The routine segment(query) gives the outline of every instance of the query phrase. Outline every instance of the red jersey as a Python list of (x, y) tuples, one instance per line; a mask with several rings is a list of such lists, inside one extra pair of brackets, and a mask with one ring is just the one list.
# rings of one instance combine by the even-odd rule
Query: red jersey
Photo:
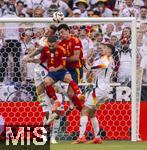
[(40, 57), (41, 63), (42, 63), (46, 61), (47, 61), (47, 66), (48, 68), (52, 67), (56, 67), (55, 68), (61, 65), (64, 65), (62, 66), (66, 67), (66, 57), (67, 59), (66, 54), (66, 50), (61, 46), (57, 46), (57, 48), (53, 51), (55, 52), (51, 52), (49, 48), (50, 47), (45, 46), (47, 47), (44, 47)]
[(80, 68), (82, 67), (83, 59), (83, 55), (82, 44), (80, 40), (80, 39), (77, 38), (73, 36), (71, 36), (69, 40), (65, 40), (65, 39), (60, 42), (59, 45), (60, 45), (65, 48), (67, 53), (67, 57), (73, 56), (74, 55), (74, 51), (80, 51), (80, 54), (79, 61), (69, 62), (68, 60), (66, 63), (67, 68)]

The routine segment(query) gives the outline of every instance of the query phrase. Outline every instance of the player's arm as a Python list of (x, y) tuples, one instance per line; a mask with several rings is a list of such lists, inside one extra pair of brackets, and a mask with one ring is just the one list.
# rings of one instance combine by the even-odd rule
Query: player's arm
[(35, 56), (41, 53), (42, 52), (44, 47), (40, 46), (40, 47), (31, 53), (27, 55), (30, 57), (30, 58)]
[(30, 63), (39, 63), (40, 65), (41, 61), (40, 59), (30, 58), (30, 60), (29, 58), (27, 62)]
[(40, 46), (42, 47), (40, 47), (36, 50), (35, 50), (29, 54), (25, 55), (23, 58), (23, 62), (27, 63), (28, 62), (32, 60), (34, 56), (35, 56), (41, 53), (42, 52), (44, 47)]
[(90, 69), (88, 70), (100, 69), (104, 69), (108, 68), (108, 67), (110, 63), (110, 61), (104, 61), (100, 64), (96, 64), (98, 63), (96, 62), (95, 61), (92, 67), (88, 66), (88, 68), (86, 65), (86, 68)]
[(75, 51), (74, 49), (74, 55), (71, 56), (67, 58), (67, 61), (71, 62), (78, 61), (79, 61), (80, 55), (80, 50), (76, 51), (78, 50)]

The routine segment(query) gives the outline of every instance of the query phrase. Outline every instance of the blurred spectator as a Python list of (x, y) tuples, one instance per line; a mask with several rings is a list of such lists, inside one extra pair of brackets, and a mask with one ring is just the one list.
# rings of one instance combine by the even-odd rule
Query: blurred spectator
[(5, 9), (6, 11), (7, 6), (4, 1), (5, 0), (0, 0), (0, 16), (3, 16)]
[(74, 9), (73, 12), (73, 17), (80, 17), (81, 15), (81, 10), (79, 9)]
[(97, 0), (96, 7), (95, 6), (94, 10), (97, 11), (100, 17), (111, 17), (112, 15), (112, 10), (110, 10), (110, 9), (106, 7), (107, 3), (107, 0)]
[(87, 11), (88, 5), (88, 4), (87, 0), (77, 0), (75, 4), (76, 4), (76, 5), (81, 11), (81, 17), (88, 17)]
[(116, 35), (114, 34), (112, 34), (111, 37), (110, 42), (110, 46), (112, 50), (112, 55), (114, 62), (113, 76), (112, 74), (113, 78), (112, 79), (113, 82), (117, 82), (118, 76), (118, 71), (120, 64), (120, 57), (119, 59), (120, 55), (118, 48), (118, 39)]
[[(15, 23), (5, 23), (4, 26), (4, 41), (5, 41), (1, 50), (2, 63), (0, 63), (0, 82), (3, 82), (5, 78), (6, 71), (7, 65), (8, 67), (8, 62), (9, 54), (11, 54), (13, 58), (14, 68), (13, 72), (14, 74), (13, 78), (13, 82), (20, 82), (21, 80), (20, 65), (20, 61), (21, 45), (19, 37), (19, 33), (18, 28), (19, 30), (19, 24)], [(14, 18), (18, 17), (16, 15), (15, 9), (14, 11), (13, 7), (9, 7), (9, 9), (7, 9), (7, 13), (3, 17)], [(10, 1), (13, 2), (15, 1)]]
[(58, 6), (55, 4), (51, 4), (46, 12), (46, 16), (48, 17), (52, 17), (54, 12), (57, 12), (58, 10)]
[(63, 2), (65, 1), (59, 0), (51, 0), (46, 3), (47, 9), (47, 15), (49, 16), (53, 15), (48, 13), (52, 10), (51, 9), (56, 7), (57, 10), (56, 11), (58, 10), (59, 11), (63, 12), (65, 16), (71, 17), (73, 14), (72, 15), (72, 10), (70, 8), (67, 4), (68, 3)]
[(33, 11), (33, 17), (44, 17), (44, 9), (39, 7), (37, 9), (36, 7)]
[(69, 9), (73, 10), (74, 0), (63, 0), (66, 4), (67, 2), (67, 5), (71, 8)]
[(142, 56), (147, 55), (147, 33), (143, 36), (142, 41), (142, 46), (140, 48), (140, 53), (141, 57), (144, 57)]
[(24, 6), (25, 6), (24, 3), (25, 2), (19, 1), (16, 3), (16, 13), (19, 17), (20, 14), (26, 14), (26, 10)]
[(143, 45), (140, 50), (141, 56), (142, 56), (141, 65), (140, 65), (143, 70), (143, 79), (142, 77), (143, 84), (147, 84), (147, 33), (146, 33), (143, 38)]
[(97, 50), (99, 46), (103, 41), (103, 34), (101, 32), (97, 32), (95, 36), (96, 40), (96, 42), (94, 44), (94, 51), (96, 48)]
[(147, 18), (147, 6), (144, 6), (140, 7), (140, 14), (139, 19), (142, 20), (146, 20)]
[(88, 17), (93, 17), (95, 12), (94, 13), (93, 9), (89, 9), (87, 13), (88, 15)]
[(143, 76), (142, 80), (143, 84), (147, 84), (147, 60), (146, 62), (147, 58), (147, 54), (145, 55), (144, 55), (141, 61), (141, 65), (140, 65), (143, 70)]
[(131, 55), (130, 43), (128, 39), (126, 40), (127, 39), (122, 39), (121, 41), (122, 47), (120, 51), (120, 60), (119, 58), (120, 62), (120, 65), (118, 71), (118, 78), (117, 82), (127, 85), (131, 80), (131, 69), (132, 63), (131, 65), (132, 60)]
[(107, 0), (107, 4), (110, 9), (113, 10), (115, 6), (116, 0)]
[(119, 17), (119, 10), (118, 9), (114, 9), (112, 12), (112, 16), (115, 17)]
[(114, 31), (111, 35), (110, 42), (110, 44), (114, 46), (116, 48), (117, 48), (119, 39), (118, 40), (117, 33), (115, 35)]
[(144, 4), (144, 6), (147, 6), (147, 0), (143, 0)]
[[(116, 8), (120, 10), (120, 13), (126, 6), (126, 5), (125, 1), (128, 1), (126, 0), (116, 0), (115, 7)], [(139, 7), (144, 5), (144, 1), (143, 3), (144, 0), (133, 0), (132, 5), (134, 6), (132, 7), (138, 8), (139, 8)]]
[(125, 0), (125, 4), (126, 6), (125, 7), (121, 12), (120, 16), (125, 17), (138, 17), (139, 15), (139, 10), (134, 7), (133, 2), (135, 0)]
[(127, 42), (127, 41), (131, 42), (131, 28), (129, 27), (124, 27), (122, 33), (120, 41), (123, 43)]
[(42, 10), (47, 10), (48, 6), (47, 7), (48, 0), (26, 0), (27, 8), (27, 12), (29, 16), (32, 16), (33, 14), (34, 9), (39, 8), (37, 7), (44, 9)]
[(17, 15), (19, 16), (17, 17), (25, 17), (27, 16), (23, 13), (21, 13)]
[(104, 36), (104, 40), (105, 42), (109, 42), (110, 40), (111, 35), (114, 30), (114, 25), (109, 23), (110, 24), (106, 24), (106, 31)]
[(93, 44), (92, 40), (88, 37), (85, 29), (81, 29), (80, 34), (80, 38), (82, 43), (83, 49), (83, 56), (85, 60), (86, 60), (93, 51)]

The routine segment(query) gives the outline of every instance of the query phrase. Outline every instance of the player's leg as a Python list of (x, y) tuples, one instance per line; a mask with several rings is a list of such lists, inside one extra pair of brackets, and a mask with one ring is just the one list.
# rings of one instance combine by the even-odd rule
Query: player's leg
[(88, 143), (91, 144), (89, 143), (101, 144), (102, 142), (102, 140), (98, 134), (99, 134), (99, 124), (98, 120), (95, 115), (97, 109), (97, 105), (101, 100), (105, 95), (106, 97), (106, 91), (104, 91), (98, 88), (97, 88), (93, 90), (88, 97), (88, 99), (86, 103), (85, 104), (87, 107), (88, 105), (91, 106), (92, 109), (91, 109), (89, 117), (90, 117), (91, 121), (94, 131), (94, 139)]
[(53, 144), (57, 144), (56, 137), (57, 137), (60, 125), (60, 117), (59, 119), (55, 119), (53, 123), (52, 129), (51, 138), (50, 142)]
[(56, 82), (56, 79), (53, 73), (49, 73), (49, 76), (46, 77), (44, 81), (45, 83), (45, 87), (48, 92), (50, 99), (51, 97), (54, 101), (53, 111), (56, 111), (59, 106), (60, 106), (60, 102), (58, 100), (54, 89), (52, 85)]
[[(81, 80), (83, 76), (83, 68), (75, 68), (73, 69), (68, 69), (68, 70), (71, 75), (72, 81), (69, 82), (69, 89), (68, 89), (71, 94), (73, 93), (78, 95), (79, 94), (81, 93), (80, 89), (78, 85), (78, 84)], [(82, 97), (79, 96), (80, 99), (83, 100), (86, 98), (82, 96), (84, 95), (81, 95)]]
[(34, 71), (35, 75), (34, 73), (34, 79), (37, 92), (38, 98), (39, 99), (44, 102), (48, 100), (46, 99), (49, 99), (45, 90), (44, 79), (46, 77), (48, 73), (42, 66), (39, 65), (35, 67)]
[[(60, 126), (60, 119), (58, 116), (58, 118), (54, 120), (52, 127), (52, 130), (50, 142), (53, 144), (57, 144), (56, 137), (57, 137)], [(59, 94), (57, 89), (55, 89), (57, 93), (57, 97), (61, 104), (62, 104), (64, 99), (62, 94)], [(64, 109), (61, 105), (58, 110), (60, 114), (60, 111), (64, 110)]]
[(90, 111), (90, 109), (86, 106), (84, 106), (81, 112), (80, 123), (80, 131), (78, 139), (72, 144), (77, 144), (86, 142), (86, 138), (84, 134), (85, 134), (86, 127), (88, 122), (88, 118)]
[(89, 144), (93, 143), (97, 144), (101, 144), (102, 142), (102, 140), (99, 134), (100, 128), (99, 127), (99, 123), (97, 117), (95, 115), (96, 109), (95, 108), (91, 110), (90, 114), (90, 118), (92, 125), (92, 126), (94, 130), (94, 139), (92, 141), (88, 142)]
[(82, 99), (82, 96), (79, 88), (76, 82), (74, 81), (69, 73), (67, 73), (64, 78), (64, 82), (69, 83), (68, 90), (68, 94), (70, 98), (71, 98), (75, 106), (76, 106), (78, 110), (81, 110), (82, 108), (82, 104), (81, 100), (83, 100), (85, 99), (85, 97)]

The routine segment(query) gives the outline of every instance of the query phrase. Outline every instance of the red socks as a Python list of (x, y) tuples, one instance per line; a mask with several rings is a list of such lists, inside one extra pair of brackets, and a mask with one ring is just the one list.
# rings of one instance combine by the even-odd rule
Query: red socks
[(73, 90), (75, 94), (80, 94), (81, 93), (79, 88), (77, 84), (73, 79), (69, 84)]
[(76, 97), (78, 96), (74, 94), (73, 98), (72, 96), (72, 101), (78, 110), (81, 111), (82, 109), (82, 104), (78, 97)]
[(52, 86), (53, 85), (48, 85), (50, 86), (46, 86), (46, 91), (47, 95), (55, 101), (56, 99), (57, 101), (57, 97), (54, 89)]

